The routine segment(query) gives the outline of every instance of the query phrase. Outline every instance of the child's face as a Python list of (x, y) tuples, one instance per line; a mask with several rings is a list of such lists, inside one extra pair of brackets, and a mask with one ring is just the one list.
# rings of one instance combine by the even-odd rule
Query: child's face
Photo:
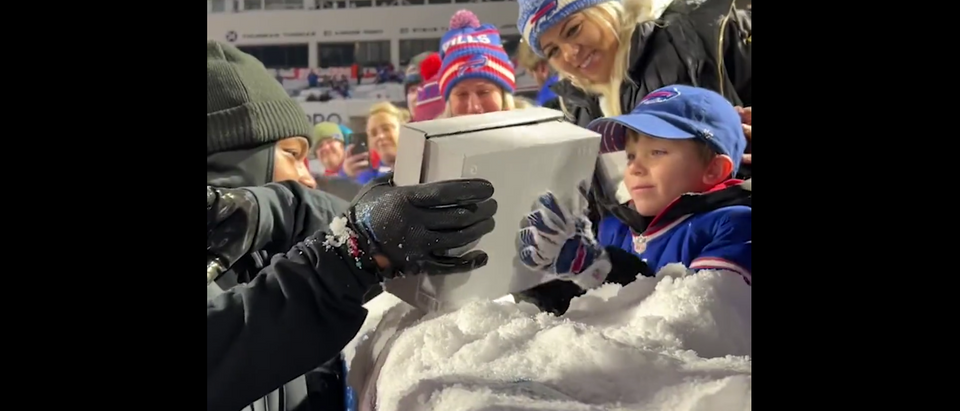
[(653, 138), (645, 135), (637, 135), (632, 132), (627, 136), (626, 151), (628, 163), (625, 173), (624, 182), (639, 214), (650, 217), (659, 214), (674, 200), (683, 194), (690, 192), (702, 192), (710, 187), (707, 183), (710, 166), (706, 162), (698, 145), (693, 140), (673, 140)]

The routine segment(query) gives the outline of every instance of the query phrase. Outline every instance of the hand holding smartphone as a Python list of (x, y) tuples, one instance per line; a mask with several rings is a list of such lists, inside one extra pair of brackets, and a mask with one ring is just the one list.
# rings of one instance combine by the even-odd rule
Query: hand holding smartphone
[(365, 132), (358, 132), (351, 134), (351, 140), (354, 146), (352, 153), (354, 155), (363, 154), (369, 152), (368, 139), (368, 134)]
[(343, 164), (343, 171), (347, 176), (352, 178), (356, 176), (361, 170), (370, 168), (369, 156), (368, 137), (367, 133), (363, 132), (357, 132), (350, 135), (352, 143), (348, 146)]

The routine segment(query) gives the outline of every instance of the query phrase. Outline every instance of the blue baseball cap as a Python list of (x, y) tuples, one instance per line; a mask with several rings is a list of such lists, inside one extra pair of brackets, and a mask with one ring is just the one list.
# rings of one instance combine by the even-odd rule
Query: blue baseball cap
[(680, 140), (685, 139), (700, 139), (718, 153), (729, 156), (733, 161), (733, 173), (738, 171), (746, 144), (746, 139), (742, 129), (741, 120), (733, 105), (721, 95), (708, 89), (682, 85), (672, 85), (655, 90), (643, 98), (630, 114), (598, 119), (589, 123), (588, 128), (602, 134), (601, 153), (620, 151), (625, 149), (625, 136), (628, 129), (656, 138)]

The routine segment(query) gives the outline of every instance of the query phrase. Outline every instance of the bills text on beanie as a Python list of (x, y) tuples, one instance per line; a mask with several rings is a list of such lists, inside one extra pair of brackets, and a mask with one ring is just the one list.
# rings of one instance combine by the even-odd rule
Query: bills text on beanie
[(466, 79), (482, 79), (490, 81), (502, 88), (505, 93), (513, 93), (515, 89), (515, 80), (514, 69), (509, 56), (502, 46), (499, 33), (494, 25), (486, 24), (481, 25), (475, 14), (467, 10), (459, 10), (450, 20), (450, 30), (441, 39), (440, 55), (441, 61), (439, 84), (444, 100), (448, 100), (452, 89), (460, 82)]

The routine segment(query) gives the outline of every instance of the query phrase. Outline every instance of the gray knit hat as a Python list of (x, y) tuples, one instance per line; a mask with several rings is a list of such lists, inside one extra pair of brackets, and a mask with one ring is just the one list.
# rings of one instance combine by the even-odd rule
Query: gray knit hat
[(207, 40), (207, 154), (250, 148), (292, 137), (301, 136), (310, 139), (313, 131), (305, 113), (298, 103), (291, 98), (277, 81), (256, 58), (239, 50), (233, 46), (215, 41)]
[(405, 71), (404, 84), (405, 89), (412, 85), (417, 85), (423, 82), (419, 67), (421, 62), (432, 53), (427, 51), (412, 57)]

